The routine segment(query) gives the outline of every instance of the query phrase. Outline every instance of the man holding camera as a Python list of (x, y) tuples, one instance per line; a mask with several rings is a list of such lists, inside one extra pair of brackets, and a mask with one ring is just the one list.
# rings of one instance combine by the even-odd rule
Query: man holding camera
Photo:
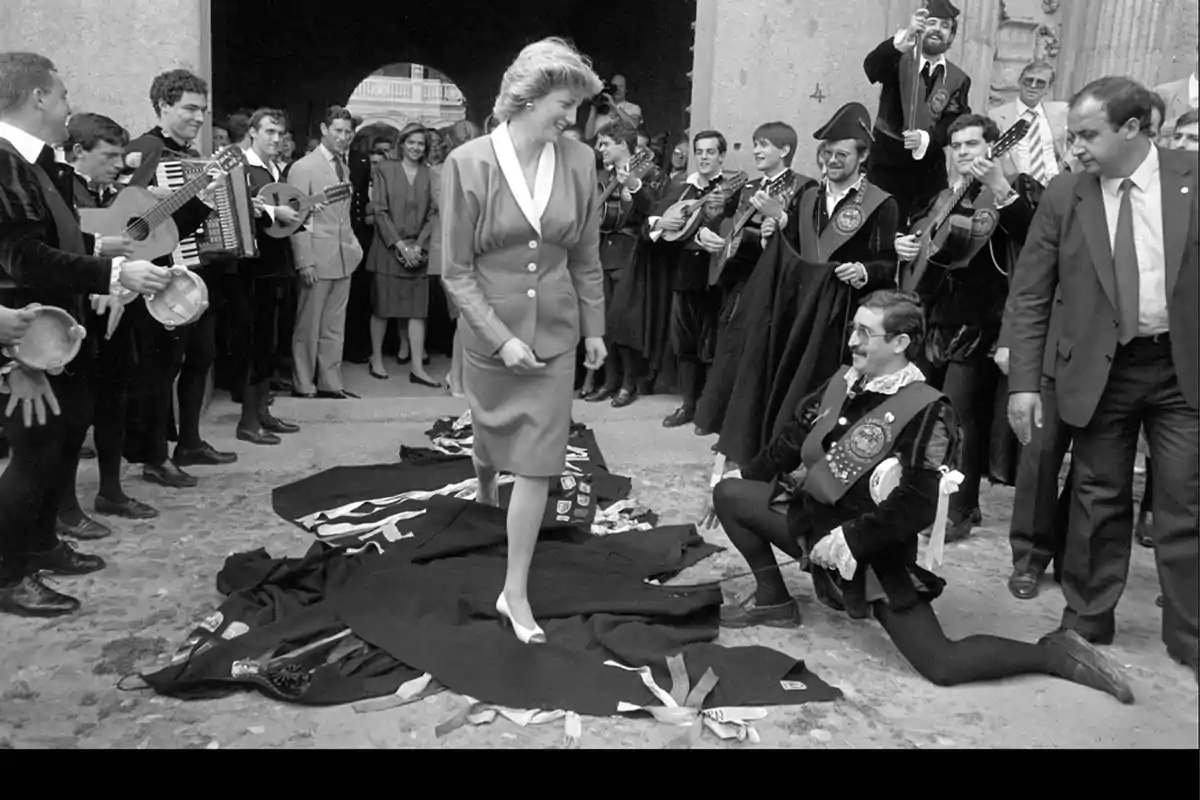
[(627, 100), (627, 83), (625, 77), (618, 74), (605, 84), (603, 91), (592, 100), (592, 105), (585, 128), (584, 136), (586, 141), (591, 142), (596, 136), (598, 131), (612, 122), (620, 121), (636, 131), (641, 128), (643, 120), (642, 112), (639, 106)]

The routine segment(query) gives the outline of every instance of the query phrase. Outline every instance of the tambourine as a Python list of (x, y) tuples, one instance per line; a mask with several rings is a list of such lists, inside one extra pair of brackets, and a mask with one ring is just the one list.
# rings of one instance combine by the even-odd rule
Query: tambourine
[(37, 312), (20, 342), (4, 348), (3, 353), (28, 368), (58, 375), (79, 353), (87, 331), (69, 313), (58, 307), (33, 304), (24, 310)]
[(197, 320), (209, 306), (209, 292), (204, 280), (197, 274), (183, 267), (170, 267), (171, 278), (167, 287), (162, 291), (145, 297), (146, 306), (151, 316), (165, 326), (168, 330), (187, 325)]

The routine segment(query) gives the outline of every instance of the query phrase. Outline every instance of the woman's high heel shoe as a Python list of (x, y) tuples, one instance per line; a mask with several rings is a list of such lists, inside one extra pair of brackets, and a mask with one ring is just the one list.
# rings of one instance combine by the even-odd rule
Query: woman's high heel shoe
[(525, 644), (545, 644), (547, 640), (544, 632), (539, 626), (529, 629), (516, 622), (513, 618), (505, 597), (502, 593), (496, 601), (496, 609), (502, 620), (506, 620), (513, 630), (518, 640)]

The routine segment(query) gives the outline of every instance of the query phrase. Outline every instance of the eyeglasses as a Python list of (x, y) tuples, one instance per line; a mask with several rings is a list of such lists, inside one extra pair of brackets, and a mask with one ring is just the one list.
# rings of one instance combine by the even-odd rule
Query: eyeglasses
[(1022, 85), (1028, 88), (1035, 89), (1043, 89), (1048, 87), (1050, 83), (1049, 80), (1042, 78), (1026, 77), (1021, 80)]
[(852, 340), (856, 339), (860, 340), (869, 341), (875, 338), (887, 338), (893, 335), (888, 333), (877, 333), (864, 326), (852, 323), (846, 327), (846, 335), (848, 340)]

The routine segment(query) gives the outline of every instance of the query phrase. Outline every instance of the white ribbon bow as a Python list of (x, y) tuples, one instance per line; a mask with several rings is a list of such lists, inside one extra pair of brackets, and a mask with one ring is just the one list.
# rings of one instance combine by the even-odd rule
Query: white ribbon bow
[(945, 536), (948, 519), (949, 496), (958, 491), (964, 478), (962, 473), (943, 466), (940, 470), (939, 492), (937, 510), (929, 544), (926, 550), (923, 566), (927, 569), (931, 569), (943, 563), (944, 554)]

